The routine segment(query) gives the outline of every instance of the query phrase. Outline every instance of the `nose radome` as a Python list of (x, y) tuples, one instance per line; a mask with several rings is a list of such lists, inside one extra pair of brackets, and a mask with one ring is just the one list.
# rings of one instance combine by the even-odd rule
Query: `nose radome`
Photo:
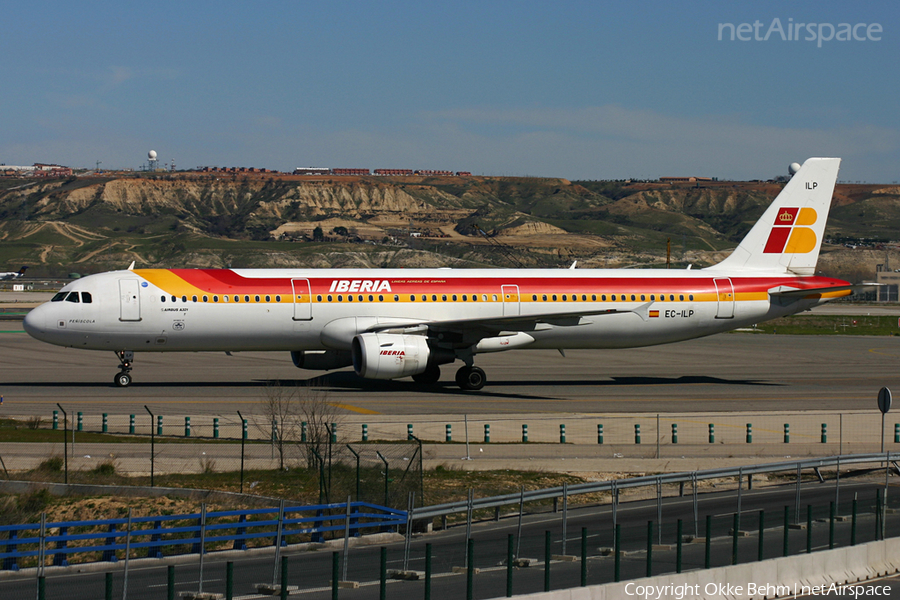
[(38, 338), (46, 331), (46, 307), (42, 305), (33, 309), (27, 313), (23, 321), (23, 327), (26, 332), (33, 337)]

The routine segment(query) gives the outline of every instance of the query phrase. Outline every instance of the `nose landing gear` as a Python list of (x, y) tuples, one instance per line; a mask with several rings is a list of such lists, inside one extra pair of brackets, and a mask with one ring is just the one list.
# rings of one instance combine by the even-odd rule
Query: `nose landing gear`
[(126, 387), (130, 385), (132, 381), (131, 373), (134, 356), (133, 351), (115, 351), (116, 355), (120, 362), (120, 371), (114, 378), (113, 383), (118, 387)]

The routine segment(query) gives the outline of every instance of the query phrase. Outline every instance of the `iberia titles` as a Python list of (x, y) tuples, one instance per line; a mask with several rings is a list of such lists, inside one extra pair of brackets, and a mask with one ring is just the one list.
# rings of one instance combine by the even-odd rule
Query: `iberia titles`
[(392, 291), (389, 280), (333, 280), (328, 292), (371, 292)]

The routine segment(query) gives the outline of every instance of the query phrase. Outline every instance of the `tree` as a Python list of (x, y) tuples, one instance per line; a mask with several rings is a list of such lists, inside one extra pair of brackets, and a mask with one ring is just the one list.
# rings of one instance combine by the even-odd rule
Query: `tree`
[(317, 226), (313, 231), (313, 242), (320, 242), (324, 241), (324, 233), (321, 227)]
[(347, 228), (343, 226), (335, 226), (332, 231), (335, 235), (344, 236), (348, 236), (349, 232)]

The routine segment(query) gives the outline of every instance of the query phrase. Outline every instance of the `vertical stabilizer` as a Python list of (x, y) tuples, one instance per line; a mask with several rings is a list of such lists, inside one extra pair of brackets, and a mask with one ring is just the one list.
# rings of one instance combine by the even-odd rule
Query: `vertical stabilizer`
[(814, 275), (840, 164), (840, 158), (808, 158), (731, 255), (722, 262), (707, 269), (714, 271), (748, 271), (809, 276)]

